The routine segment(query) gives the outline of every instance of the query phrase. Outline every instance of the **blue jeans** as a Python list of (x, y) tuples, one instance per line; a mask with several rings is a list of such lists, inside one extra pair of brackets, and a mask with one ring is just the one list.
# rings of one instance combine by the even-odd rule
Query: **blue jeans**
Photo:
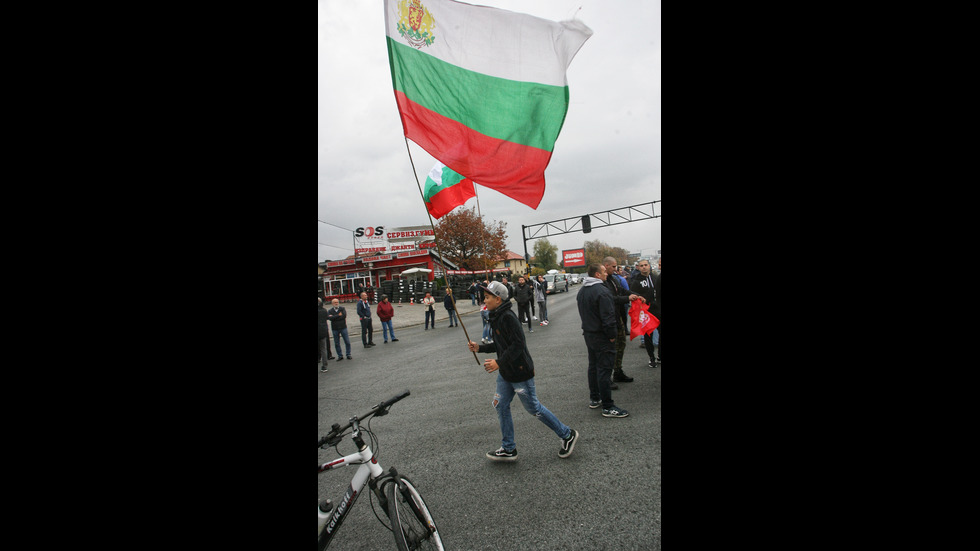
[(570, 428), (560, 422), (554, 414), (538, 401), (535, 390), (534, 378), (521, 382), (513, 383), (506, 381), (498, 373), (496, 393), (492, 403), (498, 414), (502, 436), (502, 447), (506, 450), (514, 450), (516, 446), (514, 439), (514, 426), (510, 406), (516, 393), (527, 412), (536, 417), (562, 439), (570, 437)]
[(457, 325), (458, 325), (457, 314), (455, 310), (450, 310), (448, 311), (449, 315), (450, 326)]
[(487, 310), (481, 312), (483, 323), (483, 339), (490, 339), (491, 331), (489, 320), (489, 311), (485, 311)]
[(395, 337), (392, 324), (392, 319), (387, 321), (383, 321), (381, 322), (383, 330), (383, 334), (384, 342), (388, 342), (388, 334), (391, 333), (391, 339), (394, 339)]
[(346, 345), (346, 355), (351, 357), (351, 346), (348, 334), (348, 330), (349, 329), (345, 328), (341, 330), (332, 330), (334, 338), (336, 351), (339, 358), (342, 356), (340, 342), (341, 335)]

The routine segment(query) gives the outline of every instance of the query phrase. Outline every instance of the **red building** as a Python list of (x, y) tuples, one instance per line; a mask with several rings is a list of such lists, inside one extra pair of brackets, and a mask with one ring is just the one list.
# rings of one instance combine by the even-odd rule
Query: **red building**
[[(383, 281), (397, 280), (402, 272), (414, 268), (425, 268), (432, 272), (411, 274), (415, 278), (425, 278), (429, 281), (444, 275), (444, 269), (439, 256), (435, 251), (427, 250), (414, 250), (416, 251), (396, 252), (367, 257), (350, 258), (326, 263), (326, 271), (318, 276), (323, 280), (325, 300), (331, 300), (336, 297), (343, 301), (356, 299), (357, 288), (379, 287)], [(446, 265), (449, 270), (456, 270), (457, 266), (446, 260)]]

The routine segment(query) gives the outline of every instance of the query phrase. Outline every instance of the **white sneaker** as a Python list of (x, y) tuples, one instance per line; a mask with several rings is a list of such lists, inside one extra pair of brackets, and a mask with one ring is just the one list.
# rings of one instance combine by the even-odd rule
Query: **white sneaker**
[(533, 321), (534, 320), (536, 320), (539, 319), (535, 316), (532, 316)]

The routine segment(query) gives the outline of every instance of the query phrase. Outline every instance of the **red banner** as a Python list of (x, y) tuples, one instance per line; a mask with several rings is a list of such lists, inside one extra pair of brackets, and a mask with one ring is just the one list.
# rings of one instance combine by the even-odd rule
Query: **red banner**
[(585, 267), (585, 253), (584, 249), (574, 249), (572, 250), (563, 250), (563, 265), (565, 268), (574, 267)]

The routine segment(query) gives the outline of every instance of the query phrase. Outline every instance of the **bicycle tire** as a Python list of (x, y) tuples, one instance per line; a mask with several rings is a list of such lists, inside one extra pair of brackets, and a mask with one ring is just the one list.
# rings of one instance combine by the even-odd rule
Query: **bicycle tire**
[[(412, 551), (428, 549), (444, 551), (444, 546), (432, 515), (412, 481), (400, 475), (398, 479), (387, 485), (386, 492), (388, 503), (388, 513), (397, 547), (401, 551)], [(401, 482), (405, 485), (407, 496), (403, 494), (399, 488)], [(415, 507), (407, 501), (408, 497), (413, 500)]]

